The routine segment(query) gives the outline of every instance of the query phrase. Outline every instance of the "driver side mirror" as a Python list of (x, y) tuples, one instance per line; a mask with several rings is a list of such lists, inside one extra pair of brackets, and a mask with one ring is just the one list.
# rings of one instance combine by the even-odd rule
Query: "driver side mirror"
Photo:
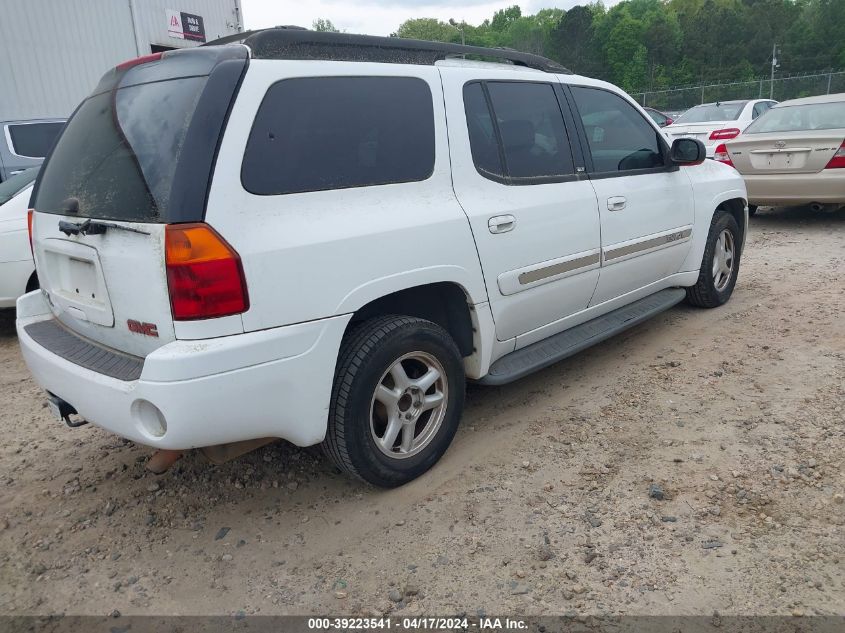
[(670, 152), (670, 159), (674, 165), (683, 166), (688, 166), (697, 165), (703, 163), (706, 158), (706, 150), (704, 144), (700, 140), (689, 138), (680, 138), (675, 140), (672, 144)]

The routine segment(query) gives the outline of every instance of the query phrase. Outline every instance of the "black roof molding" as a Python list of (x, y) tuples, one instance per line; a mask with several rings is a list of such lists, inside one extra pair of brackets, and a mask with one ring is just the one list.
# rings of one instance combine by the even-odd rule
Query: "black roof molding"
[(573, 74), (568, 69), (545, 57), (504, 48), (490, 48), (399, 38), (312, 31), (292, 26), (284, 26), (240, 33), (215, 40), (204, 45), (209, 46), (240, 42), (250, 47), (253, 59), (284, 59), (370, 62), (430, 65), (443, 59), (467, 56), (501, 60), (517, 65), (552, 73)]

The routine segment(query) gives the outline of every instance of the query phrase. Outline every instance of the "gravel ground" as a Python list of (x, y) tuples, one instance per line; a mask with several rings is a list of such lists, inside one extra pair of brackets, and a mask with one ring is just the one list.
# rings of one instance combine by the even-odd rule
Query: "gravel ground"
[(762, 212), (754, 219), (734, 298), (721, 309), (705, 311), (681, 305), (610, 341), (503, 389), (469, 387), (466, 415), (451, 450), (431, 472), (399, 490), (380, 491), (340, 476), (316, 451), (275, 444), (217, 468), (190, 454), (162, 477), (143, 469), (149, 451), (96, 428), (69, 429), (51, 419), (20, 357), (10, 313), (0, 314), (0, 427), (5, 438), (0, 455), (0, 613), (27, 614), (292, 614), (620, 614), (845, 614), (845, 475), (843, 471), (845, 383), (845, 214), (792, 209)]

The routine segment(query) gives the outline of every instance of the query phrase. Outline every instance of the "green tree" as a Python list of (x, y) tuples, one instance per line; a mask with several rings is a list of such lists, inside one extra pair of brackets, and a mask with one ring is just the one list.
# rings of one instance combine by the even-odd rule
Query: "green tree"
[(431, 41), (448, 42), (460, 42), (460, 32), (454, 25), (432, 18), (418, 18), (407, 20), (401, 24), (394, 35), (398, 37)]
[(522, 16), (521, 9), (517, 4), (508, 8), (500, 10), (495, 12), (490, 25), (494, 31), (505, 31), (511, 24)]
[(312, 30), (320, 32), (332, 32), (337, 33), (339, 31), (330, 20), (326, 19), (318, 18), (313, 21), (312, 26)]

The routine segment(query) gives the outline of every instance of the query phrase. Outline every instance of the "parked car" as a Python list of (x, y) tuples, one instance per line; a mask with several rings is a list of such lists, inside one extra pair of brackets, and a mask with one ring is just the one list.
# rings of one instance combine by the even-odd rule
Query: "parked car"
[[(728, 301), (737, 278), (747, 222), (744, 182), (735, 170), (705, 158), (701, 142), (679, 138), (670, 149), (653, 120), (619, 87), (571, 73), (548, 59), (509, 50), (279, 28), (248, 34), (243, 45), (215, 45), (143, 57), (110, 71), (70, 120), (36, 182), (32, 235), (42, 291), (19, 299), (17, 329), (24, 358), (58, 417), (79, 423), (81, 418), (141, 444), (175, 450), (224, 445), (262, 438), (282, 438), (301, 446), (320, 444), (339, 468), (378, 486), (399, 486), (429, 469), (449, 447), (462, 414), (466, 378), (494, 386), (521, 378), (627, 328), (683, 300), (710, 309)], [(513, 62), (508, 64), (455, 59), (462, 55)]]
[(715, 159), (736, 168), (745, 180), (749, 197), (749, 210), (752, 215), (759, 206), (779, 206), (809, 204), (817, 208), (827, 205), (845, 205), (845, 93), (840, 93), (785, 101), (775, 106), (749, 126), (740, 136), (716, 149)]
[(655, 109), (648, 107), (643, 107), (644, 111), (656, 122), (659, 127), (665, 127), (672, 124), (673, 120), (670, 116)]
[(705, 144), (708, 158), (712, 158), (716, 148), (720, 143), (737, 137), (752, 121), (778, 102), (770, 100), (739, 100), (702, 104), (689, 109), (663, 130), (670, 143), (678, 138), (696, 138)]
[(29, 242), (27, 227), (27, 214), (30, 196), (39, 167), (25, 169), (0, 184), (0, 308), (14, 307), (17, 297), (38, 288), (38, 283)]
[(37, 120), (0, 122), (0, 127), (3, 132), (3, 137), (0, 141), (0, 182), (28, 168), (40, 165), (55, 141), (64, 124), (65, 119), (41, 119)]

